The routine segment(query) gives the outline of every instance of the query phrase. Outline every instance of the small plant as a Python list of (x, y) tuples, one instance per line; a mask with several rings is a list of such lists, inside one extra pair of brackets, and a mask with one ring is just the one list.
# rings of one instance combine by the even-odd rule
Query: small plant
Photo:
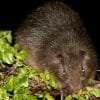
[(33, 67), (25, 65), (23, 62), (24, 59), (28, 56), (28, 52), (24, 50), (17, 44), (12, 45), (12, 38), (11, 31), (0, 31), (0, 66), (1, 64), (0, 69), (0, 100), (34, 100), (38, 100), (40, 98), (51, 100), (54, 100), (53, 96), (51, 96), (49, 92), (53, 90), (59, 90), (59, 84), (57, 84), (57, 81), (55, 77), (47, 71), (43, 72), (40, 72), (34, 69)]

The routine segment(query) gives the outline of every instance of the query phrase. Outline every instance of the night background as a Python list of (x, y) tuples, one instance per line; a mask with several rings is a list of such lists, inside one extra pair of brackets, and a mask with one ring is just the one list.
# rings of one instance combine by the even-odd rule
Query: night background
[[(36, 9), (36, 8), (44, 3), (44, 2), (51, 1), (51, 0), (11, 0), (13, 1), (9, 0), (0, 0), (0, 30), (7, 29), (14, 31), (12, 32), (16, 31), (16, 29), (19, 25), (24, 19), (27, 15), (27, 14), (31, 12), (32, 9)], [(71, 5), (73, 8), (74, 9), (79, 13), (84, 23), (84, 24), (86, 27), (89, 34), (93, 40), (94, 44), (96, 48), (99, 59), (100, 61), (100, 46), (99, 42), (100, 44), (99, 25), (99, 18), (100, 20), (99, 16), (100, 12), (99, 8), (100, 4), (99, 6), (99, 0), (60, 0), (58, 1), (62, 1)], [(53, 1), (55, 0), (52, 0)]]

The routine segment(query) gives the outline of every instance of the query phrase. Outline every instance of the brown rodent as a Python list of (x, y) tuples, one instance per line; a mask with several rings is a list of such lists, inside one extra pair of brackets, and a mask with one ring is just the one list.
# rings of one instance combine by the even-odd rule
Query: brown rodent
[(64, 91), (67, 93), (71, 93), (78, 90), (84, 86), (85, 86), (88, 79), (94, 77), (97, 62), (95, 50), (90, 39), (87, 34), (86, 30), (83, 25), (78, 14), (67, 5), (60, 2), (50, 2), (46, 4), (45, 4), (34, 11), (29, 15), (27, 17), (24, 22), (23, 22), (15, 33), (15, 37), (16, 43), (18, 43), (22, 45), (22, 47), (29, 51), (29, 56), (26, 60), (25, 62), (30, 65), (31, 65), (37, 69), (44, 70), (48, 70), (54, 74), (62, 85), (62, 88), (66, 90)]

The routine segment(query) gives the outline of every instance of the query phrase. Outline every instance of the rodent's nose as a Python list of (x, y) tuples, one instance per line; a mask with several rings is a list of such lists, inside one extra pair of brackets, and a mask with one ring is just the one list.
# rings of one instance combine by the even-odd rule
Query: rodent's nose
[(74, 92), (78, 92), (80, 90), (81, 86), (79, 85), (75, 86), (70, 84), (70, 85), (64, 88), (63, 87), (63, 92), (67, 95), (72, 94)]

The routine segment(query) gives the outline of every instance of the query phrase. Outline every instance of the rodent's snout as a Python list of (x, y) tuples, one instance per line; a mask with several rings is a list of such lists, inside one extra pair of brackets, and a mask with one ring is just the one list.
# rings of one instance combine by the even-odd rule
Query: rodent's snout
[(64, 92), (64, 94), (71, 94), (71, 93), (79, 91), (82, 87), (83, 89), (83, 85), (82, 82), (78, 77), (77, 79), (74, 75), (73, 79), (71, 76), (71, 78), (66, 80), (66, 82), (62, 83), (62, 87)]
[(80, 90), (81, 89), (81, 85), (73, 86), (75, 85), (70, 85), (62, 89), (63, 93), (67, 95), (72, 94), (74, 92), (76, 92)]
[(81, 89), (81, 85), (73, 86), (72, 87), (71, 85), (67, 87), (62, 89), (63, 93), (67, 95), (74, 93), (72, 92), (77, 92)]

